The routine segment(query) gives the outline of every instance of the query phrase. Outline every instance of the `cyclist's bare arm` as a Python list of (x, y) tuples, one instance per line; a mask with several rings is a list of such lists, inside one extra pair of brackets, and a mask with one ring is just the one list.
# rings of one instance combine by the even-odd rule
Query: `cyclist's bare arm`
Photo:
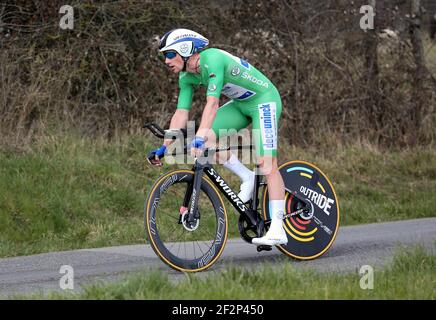
[[(207, 96), (207, 102), (203, 110), (202, 117), (199, 128), (197, 131), (196, 136), (204, 139), (208, 143), (206, 145), (210, 146), (214, 139), (211, 139), (211, 134), (213, 133), (211, 129), (213, 123), (219, 106), (219, 99), (215, 97), (211, 96)], [(194, 147), (191, 150), (191, 155), (197, 157), (202, 154), (202, 150)]]
[[(183, 109), (177, 109), (172, 117), (171, 122), (170, 120), (170, 125), (169, 129), (177, 129), (186, 128), (189, 115), (189, 110)], [(163, 144), (167, 147), (174, 142), (172, 139), (165, 139)]]
[(207, 102), (202, 114), (202, 117), (199, 128), (196, 135), (204, 138), (209, 136), (208, 135), (214, 121), (219, 105), (219, 98), (212, 96), (207, 96)]

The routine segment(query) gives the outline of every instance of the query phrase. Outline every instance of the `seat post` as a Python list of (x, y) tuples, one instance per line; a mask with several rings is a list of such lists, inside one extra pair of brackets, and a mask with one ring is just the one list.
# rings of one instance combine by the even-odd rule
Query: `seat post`
[(254, 189), (253, 190), (252, 201), (251, 205), (253, 210), (257, 210), (258, 205), (259, 201), (258, 197), (258, 193), (261, 180), (260, 169), (259, 171), (259, 166), (260, 165), (256, 164), (255, 173)]

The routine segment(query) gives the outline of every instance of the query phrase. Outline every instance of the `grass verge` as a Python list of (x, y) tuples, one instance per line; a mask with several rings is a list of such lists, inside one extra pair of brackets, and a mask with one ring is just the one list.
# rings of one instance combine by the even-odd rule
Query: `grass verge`
[(38, 295), (13, 297), (19, 299), (164, 299), (177, 300), (190, 299), (219, 300), (240, 299), (261, 300), (319, 299), (436, 299), (436, 293), (434, 289), (436, 284), (436, 256), (430, 254), (420, 247), (413, 249), (403, 250), (396, 254), (391, 265), (384, 268), (374, 268), (373, 283), (372, 289), (361, 289), (360, 282), (368, 284), (358, 272), (341, 274), (337, 273), (323, 273), (296, 268), (291, 264), (286, 264), (279, 266), (270, 264), (251, 270), (237, 266), (202, 277), (197, 274), (189, 275), (183, 280), (176, 282), (171, 280), (167, 274), (161, 271), (146, 272), (128, 277), (121, 281), (109, 284), (98, 283), (84, 287), (82, 292), (78, 294), (67, 294), (53, 293), (46, 296)]

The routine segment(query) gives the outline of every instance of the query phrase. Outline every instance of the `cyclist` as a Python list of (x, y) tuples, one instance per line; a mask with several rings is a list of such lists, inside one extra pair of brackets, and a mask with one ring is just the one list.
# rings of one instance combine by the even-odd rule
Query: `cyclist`
[[(278, 123), (282, 108), (281, 98), (276, 88), (270, 80), (253, 66), (246, 61), (232, 55), (226, 51), (214, 48), (205, 49), (209, 43), (208, 39), (196, 32), (186, 29), (175, 29), (166, 33), (160, 40), (159, 49), (165, 57), (165, 63), (174, 73), (179, 74), (179, 92), (177, 108), (170, 122), (170, 129), (178, 129), (186, 127), (191, 106), (194, 87), (200, 85), (207, 87), (206, 102), (199, 127), (191, 145), (191, 154), (198, 157), (207, 144), (213, 143), (224, 129), (234, 129), (239, 130), (246, 127), (252, 122), (253, 134), (261, 173), (266, 176), (270, 199), (271, 225), (265, 236), (253, 239), (253, 244), (273, 245), (286, 244), (288, 240), (282, 224), (285, 210), (285, 194), (283, 180), (277, 166), (277, 145)], [(245, 203), (251, 198), (254, 185), (254, 173), (241, 163), (235, 155), (229, 153), (223, 166), (240, 177), (242, 184), (238, 195)], [(156, 157), (150, 162), (154, 165), (162, 165), (161, 160), (168, 146), (173, 140), (164, 140), (164, 145), (150, 153)], [(232, 100), (219, 107), (219, 98), (222, 93)]]

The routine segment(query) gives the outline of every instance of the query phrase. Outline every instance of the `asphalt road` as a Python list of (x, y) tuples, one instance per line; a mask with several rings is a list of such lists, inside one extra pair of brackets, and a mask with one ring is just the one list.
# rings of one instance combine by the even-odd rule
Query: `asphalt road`
[[(391, 261), (394, 254), (399, 247), (407, 247), (420, 245), (436, 255), (436, 218), (421, 219), (343, 227), (340, 228), (337, 238), (328, 252), (318, 259), (310, 261), (296, 261), (283, 255), (275, 248), (271, 251), (258, 253), (255, 246), (238, 239), (228, 240), (226, 247), (221, 257), (214, 266), (207, 271), (195, 275), (204, 276), (233, 264), (256, 268), (256, 264), (268, 262), (272, 263), (291, 264), (298, 268), (311, 268), (323, 272), (327, 271), (344, 272), (357, 272), (362, 265), (370, 265), (376, 268), (384, 266)], [(146, 272), (151, 269), (160, 269), (165, 271), (175, 280), (184, 278), (183, 274), (172, 270), (159, 260), (149, 245), (131, 245), (123, 246), (47, 253), (29, 256), (0, 259), (0, 297), (5, 297), (16, 294), (46, 293), (52, 290), (60, 291), (60, 280), (63, 275), (60, 271), (61, 266), (66, 265), (72, 266), (74, 270), (74, 290), (80, 290), (82, 285), (97, 281), (115, 281), (132, 272)]]

